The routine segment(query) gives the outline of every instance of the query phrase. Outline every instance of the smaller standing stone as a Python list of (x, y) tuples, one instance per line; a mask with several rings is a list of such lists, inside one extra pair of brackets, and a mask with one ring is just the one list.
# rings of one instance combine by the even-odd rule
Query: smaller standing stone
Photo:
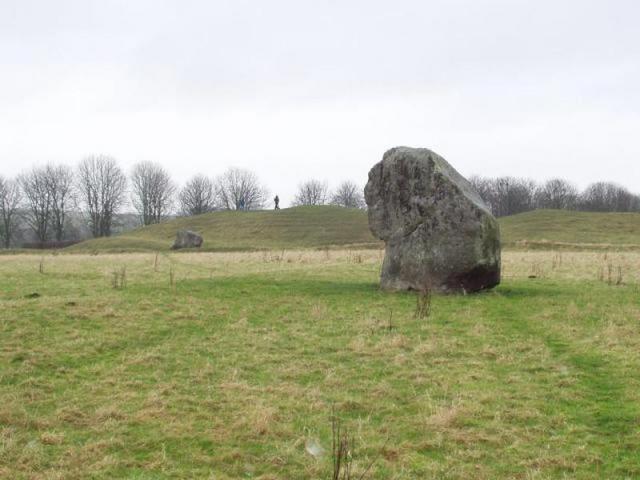
[(195, 232), (187, 230), (181, 230), (177, 232), (175, 241), (172, 247), (174, 250), (186, 248), (200, 248), (203, 242), (203, 238)]

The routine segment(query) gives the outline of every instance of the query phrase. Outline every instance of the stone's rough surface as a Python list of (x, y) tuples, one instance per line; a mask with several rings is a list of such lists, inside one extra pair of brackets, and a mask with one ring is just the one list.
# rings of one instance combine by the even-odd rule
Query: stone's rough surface
[(175, 241), (171, 249), (194, 248), (198, 248), (203, 244), (203, 239), (201, 236), (194, 232), (186, 230), (181, 230), (177, 232)]
[(381, 276), (381, 287), (386, 290), (421, 290), (428, 289), (441, 292), (471, 292), (493, 287), (500, 282), (500, 246), (499, 225), (470, 183), (464, 178), (444, 159), (428, 149), (397, 147), (386, 152), (382, 160), (371, 169), (365, 191), (370, 227), (372, 233), (387, 243)]

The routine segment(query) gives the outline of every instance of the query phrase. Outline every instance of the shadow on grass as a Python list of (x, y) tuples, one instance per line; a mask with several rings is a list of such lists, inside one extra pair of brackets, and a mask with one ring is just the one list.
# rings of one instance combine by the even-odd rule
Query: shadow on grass
[(552, 298), (569, 297), (574, 295), (585, 288), (583, 282), (582, 286), (577, 284), (573, 285), (572, 282), (558, 282), (553, 280), (536, 279), (524, 280), (509, 281), (502, 284), (494, 290), (495, 295), (510, 299), (531, 299), (539, 297)]
[(340, 296), (349, 297), (361, 295), (369, 296), (379, 294), (384, 296), (377, 283), (357, 281), (338, 281), (326, 279), (306, 278), (278, 279), (252, 276), (251, 277), (218, 278), (203, 280), (183, 280), (178, 283), (178, 291), (201, 292), (235, 292), (242, 295), (261, 294), (285, 295), (289, 294), (323, 296)]
[[(265, 275), (254, 275), (192, 279), (179, 279), (175, 290), (177, 294), (241, 295), (250, 296), (270, 294), (280, 296), (285, 295), (336, 296), (351, 297), (355, 296), (396, 297), (414, 297), (416, 292), (410, 291), (389, 292), (381, 290), (378, 282), (364, 281), (355, 279), (349, 280), (305, 276)], [(439, 294), (438, 297), (451, 300), (460, 299), (511, 299), (515, 300), (540, 298), (560, 298), (574, 295), (584, 289), (584, 285), (546, 280), (518, 280), (505, 282), (496, 288), (466, 295), (450, 294)], [(170, 288), (164, 284), (159, 288), (150, 284), (133, 284), (128, 290), (148, 289), (152, 287), (154, 291), (166, 293)]]

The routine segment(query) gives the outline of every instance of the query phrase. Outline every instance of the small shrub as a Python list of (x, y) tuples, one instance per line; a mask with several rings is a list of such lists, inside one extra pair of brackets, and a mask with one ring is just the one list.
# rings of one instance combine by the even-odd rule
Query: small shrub
[[(275, 254), (272, 252), (263, 251), (263, 262), (266, 263), (281, 263), (284, 261), (285, 255), (285, 250), (283, 249), (280, 254)], [(288, 263), (292, 263), (293, 259), (288, 258), (287, 261)]]
[(601, 265), (598, 270), (598, 272), (597, 277), (598, 281), (603, 282), (604, 280), (604, 269)]
[(416, 318), (421, 319), (427, 318), (431, 315), (432, 298), (432, 294), (431, 289), (427, 287), (418, 293), (417, 297), (417, 301), (415, 315)]
[(354, 472), (354, 460), (356, 456), (354, 436), (350, 433), (348, 429), (343, 428), (340, 419), (336, 417), (335, 412), (333, 412), (332, 417), (332, 471), (331, 480), (364, 480), (376, 461), (376, 457), (371, 461), (361, 474), (357, 476)]
[(122, 266), (120, 270), (114, 270), (112, 276), (112, 287), (115, 289), (124, 289), (126, 286), (126, 266)]
[(610, 286), (620, 286), (624, 284), (624, 280), (623, 267), (619, 265), (620, 266), (614, 266), (613, 262), (609, 258), (605, 266), (600, 266), (598, 270), (597, 277), (598, 281), (605, 282)]
[(563, 260), (562, 254), (563, 253), (559, 252), (553, 255), (555, 256), (552, 259), (552, 269), (554, 270), (562, 266)]
[(532, 279), (544, 277), (544, 269), (541, 263), (537, 262), (533, 262), (531, 265), (531, 272), (528, 278), (532, 278)]
[(363, 259), (361, 254), (359, 253), (355, 253), (351, 251), (349, 251), (348, 256), (348, 263), (352, 263), (359, 264), (363, 263)]

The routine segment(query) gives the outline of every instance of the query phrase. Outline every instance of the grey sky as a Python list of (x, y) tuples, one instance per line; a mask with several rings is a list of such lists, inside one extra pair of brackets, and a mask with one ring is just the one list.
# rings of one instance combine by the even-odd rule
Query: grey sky
[(171, 1), (149, 0), (56, 1), (0, 0), (0, 174), (13, 175), (31, 165), (52, 161), (73, 164), (88, 153), (111, 153), (127, 169), (138, 160), (155, 160), (165, 165), (180, 183), (196, 172), (215, 175), (232, 165), (254, 169), (271, 190), (288, 203), (298, 182), (314, 176), (335, 185), (344, 178), (364, 184), (368, 170), (392, 145), (427, 146), (444, 156), (463, 174), (528, 176), (540, 180), (554, 176), (568, 177), (582, 187), (592, 181), (608, 178), (640, 193), (640, 2), (629, 0), (493, 0), (385, 1), (369, 0)]

